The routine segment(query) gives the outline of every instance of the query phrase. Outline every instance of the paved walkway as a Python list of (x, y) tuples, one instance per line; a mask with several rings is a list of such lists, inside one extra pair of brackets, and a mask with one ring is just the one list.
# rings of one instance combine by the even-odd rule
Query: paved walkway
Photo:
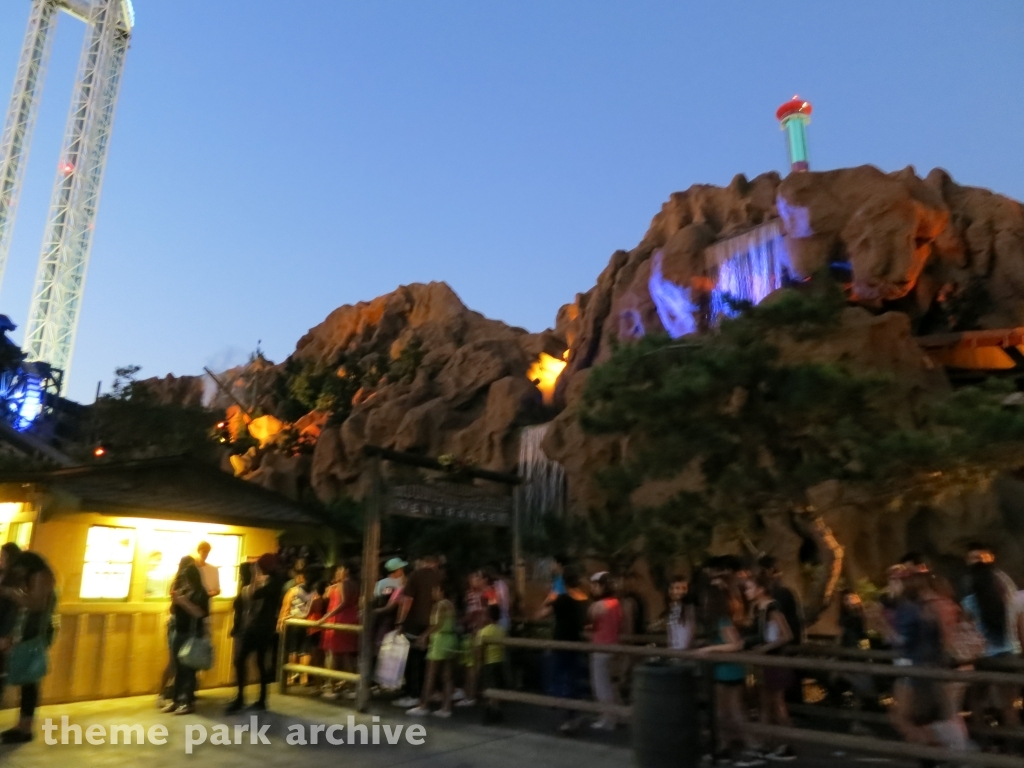
[[(233, 740), (235, 727), (249, 724), (249, 715), (223, 716), (223, 708), (232, 695), (228, 690), (204, 691), (196, 714), (177, 717), (158, 713), (151, 696), (41, 707), (36, 719), (39, 726), (49, 717), (59, 726), (63, 715), (86, 732), (89, 726), (102, 726), (106, 734), (112, 725), (139, 724), (147, 731), (154, 725), (167, 725), (167, 744), (102, 744), (46, 745), (39, 731), (31, 744), (0, 747), (0, 765), (11, 768), (110, 768), (126, 764), (148, 768), (176, 768), (196, 760), (211, 768), (292, 768), (336, 765), (342, 760), (347, 768), (383, 768), (400, 765), (427, 768), (561, 768), (586, 764), (587, 768), (624, 768), (632, 765), (632, 754), (622, 734), (611, 737), (587, 734), (583, 739), (565, 739), (518, 722), (497, 726), (482, 726), (475, 710), (458, 711), (450, 721), (432, 717), (413, 719), (384, 703), (363, 716), (341, 705), (302, 696), (274, 696), (271, 703), (273, 712), (260, 714), (259, 725), (271, 724), (264, 734), (271, 744), (249, 744), (249, 733), (239, 733), (245, 744), (226, 746), (212, 745), (214, 727), (225, 723), (229, 737)], [(382, 725), (407, 727), (419, 723), (427, 731), (422, 745), (409, 744), (403, 731), (398, 745), (388, 745), (382, 729), (379, 745), (325, 745), (325, 732), (318, 733), (318, 745), (295, 746), (285, 743), (291, 728), (301, 725), (308, 741), (310, 724), (338, 724), (346, 727), (332, 734), (348, 742), (348, 717), (372, 727), (374, 715)], [(186, 754), (186, 737), (190, 731), (194, 742), (199, 739), (200, 725), (207, 730), (207, 741)], [(10, 727), (16, 717), (16, 709), (0, 712), (0, 729)], [(59, 730), (53, 734), (59, 743), (61, 734)]]

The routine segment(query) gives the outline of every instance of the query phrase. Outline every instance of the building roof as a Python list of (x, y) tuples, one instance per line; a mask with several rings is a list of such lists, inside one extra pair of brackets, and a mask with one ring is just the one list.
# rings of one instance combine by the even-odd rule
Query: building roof
[(0, 484), (27, 486), (49, 497), (44, 506), (44, 513), (69, 511), (98, 512), (139, 517), (161, 517), (216, 522), (257, 527), (320, 526), (324, 523), (315, 510), (268, 489), (234, 477), (214, 467), (186, 457), (166, 458), (80, 466), (41, 472), (0, 473)]

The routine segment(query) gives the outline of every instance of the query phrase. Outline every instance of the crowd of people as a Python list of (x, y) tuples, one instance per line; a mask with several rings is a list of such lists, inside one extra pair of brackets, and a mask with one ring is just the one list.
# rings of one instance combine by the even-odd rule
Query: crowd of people
[[(364, 609), (357, 562), (324, 567), (300, 559), (288, 567), (278, 554), (268, 553), (240, 566), (231, 627), (237, 694), (226, 711), (243, 709), (250, 665), (257, 669), (260, 693), (248, 708), (266, 710), (268, 684), (274, 679), (278, 642), (289, 662), (307, 667), (292, 681), (312, 684), (324, 699), (356, 698), (355, 683), (315, 674), (317, 667), (356, 673), (363, 622), (370, 622), (375, 652), (390, 637), (408, 641), (402, 688), (393, 702), (411, 716), (451, 717), (454, 707), (481, 707), (486, 721), (502, 718), (497, 702), (480, 700), (481, 691), (524, 683), (499, 640), (512, 632), (513, 604), (508, 575), (493, 566), (456, 574), (439, 555), (426, 554), (411, 565), (399, 557), (389, 558), (372, 590), (372, 603)], [(790, 725), (788, 702), (802, 700), (802, 681), (791, 668), (741, 664), (720, 655), (736, 652), (776, 653), (805, 641), (804, 615), (795, 593), (783, 585), (777, 561), (768, 555), (749, 562), (734, 556), (713, 557), (687, 577), (672, 578), (665, 595), (665, 610), (655, 621), (647, 621), (647, 603), (637, 579), (601, 570), (591, 573), (564, 556), (553, 559), (550, 594), (530, 617), (517, 610), (519, 624), (547, 625), (552, 640), (612, 646), (627, 642), (650, 642), (650, 633), (661, 633), (665, 646), (707, 657), (700, 673), (709, 690), (714, 714), (714, 761), (743, 768), (796, 757), (790, 745), (756, 740), (744, 726), (754, 708), (763, 724)], [(957, 587), (931, 570), (923, 557), (911, 552), (889, 569), (887, 587), (868, 601), (849, 588), (839, 595), (839, 645), (848, 648), (895, 648), (898, 665), (1017, 672), (1024, 635), (1024, 601), (987, 546), (972, 544), (966, 557), (966, 577)], [(906, 741), (961, 750), (972, 748), (964, 712), (978, 724), (1019, 727), (1019, 685), (979, 685), (905, 677), (892, 683), (866, 674), (833, 674), (816, 678), (859, 707), (880, 707), (884, 695), (892, 725)], [(43, 558), (10, 542), (0, 549), (0, 680), (21, 687), (20, 719), (1, 735), (5, 743), (29, 741), (49, 646), (54, 636), (55, 576)], [(203, 541), (194, 554), (182, 558), (171, 584), (167, 640), (168, 662), (160, 682), (159, 706), (170, 714), (194, 712), (198, 672), (212, 665), (209, 623), (212, 599), (221, 594), (218, 569), (207, 562), (211, 547)], [(561, 648), (547, 653), (540, 683), (549, 695), (617, 704), (629, 700), (630, 656)], [(566, 709), (557, 728), (570, 735), (585, 727), (613, 731), (619, 724), (613, 706), (591, 720)]]
[[(481, 690), (509, 686), (513, 668), (503, 646), (486, 641), (507, 635), (512, 629), (511, 593), (507, 577), (495, 568), (481, 568), (462, 575), (451, 572), (440, 555), (424, 555), (413, 566), (397, 556), (386, 561), (368, 612), (362, 609), (358, 565), (313, 566), (299, 560), (290, 570), (270, 553), (241, 568), (233, 631), (238, 694), (227, 710), (242, 709), (249, 661), (255, 657), (261, 692), (251, 707), (264, 710), (276, 643), (283, 642), (289, 663), (356, 672), (360, 633), (339, 627), (370, 621), (376, 650), (391, 633), (401, 634), (409, 643), (403, 686), (394, 703), (411, 716), (451, 717), (454, 707), (476, 707)], [(762, 723), (789, 726), (788, 702), (801, 700), (802, 681), (790, 668), (713, 661), (716, 654), (735, 652), (775, 653), (804, 641), (804, 618), (798, 597), (783, 584), (777, 561), (769, 555), (750, 563), (732, 555), (710, 558), (688, 578), (673, 577), (665, 596), (665, 612), (655, 621), (646, 620), (647, 605), (634, 579), (600, 570), (590, 574), (564, 557), (554, 558), (550, 594), (530, 620), (548, 623), (552, 640), (614, 645), (657, 631), (669, 647), (705, 655), (715, 715), (715, 761), (743, 768), (796, 758), (791, 745), (755, 740), (743, 726), (755, 709)], [(1024, 618), (1013, 583), (996, 565), (990, 549), (973, 544), (959, 604), (954, 587), (912, 552), (890, 570), (888, 586), (869, 606), (851, 589), (840, 593), (839, 644), (852, 649), (883, 645), (899, 650), (901, 664), (998, 670), (1020, 655)], [(903, 678), (890, 688), (866, 675), (834, 675), (824, 681), (876, 706), (884, 689), (891, 697), (892, 726), (908, 741), (960, 749), (970, 746), (962, 714), (968, 708), (978, 720), (994, 711), (1002, 725), (1017, 726), (1017, 691), (1009, 686), (973, 687)], [(628, 699), (630, 660), (610, 653), (557, 650), (547, 654), (542, 685), (552, 695), (618, 704)], [(172, 594), (171, 667), (187, 639), (202, 633), (211, 595), (219, 586), (203, 578), (201, 550), (197, 558), (184, 558)], [(168, 712), (192, 712), (196, 674), (179, 664), (163, 703)], [(568, 735), (586, 727), (611, 731), (620, 725), (611, 709), (591, 720), (567, 710), (557, 727)], [(356, 697), (354, 683), (320, 679), (314, 674), (295, 675), (295, 682), (313, 683), (326, 699)], [(501, 710), (492, 702), (482, 704), (485, 720), (500, 720)], [(287, 626), (288, 619), (303, 619), (311, 624)]]

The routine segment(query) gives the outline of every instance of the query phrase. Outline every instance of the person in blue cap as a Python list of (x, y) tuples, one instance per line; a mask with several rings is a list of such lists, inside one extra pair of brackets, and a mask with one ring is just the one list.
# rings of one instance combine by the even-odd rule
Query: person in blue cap
[(391, 595), (397, 590), (401, 589), (405, 583), (405, 569), (408, 565), (407, 562), (398, 557), (393, 557), (386, 562), (384, 567), (389, 576), (378, 581), (374, 589), (374, 597), (379, 603), (381, 598), (387, 597), (389, 603)]

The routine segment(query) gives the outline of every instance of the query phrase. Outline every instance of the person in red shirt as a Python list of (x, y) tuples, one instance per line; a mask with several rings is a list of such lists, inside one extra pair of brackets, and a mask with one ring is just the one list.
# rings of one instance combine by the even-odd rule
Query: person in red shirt
[[(592, 642), (603, 645), (618, 644), (622, 630), (623, 613), (610, 576), (607, 572), (598, 572), (591, 577), (591, 584), (595, 599), (589, 610), (589, 618), (592, 634)], [(601, 704), (620, 704), (618, 692), (611, 679), (612, 653), (590, 653), (591, 684), (596, 698)], [(614, 730), (618, 721), (614, 714), (605, 713), (591, 725), (596, 729)]]

